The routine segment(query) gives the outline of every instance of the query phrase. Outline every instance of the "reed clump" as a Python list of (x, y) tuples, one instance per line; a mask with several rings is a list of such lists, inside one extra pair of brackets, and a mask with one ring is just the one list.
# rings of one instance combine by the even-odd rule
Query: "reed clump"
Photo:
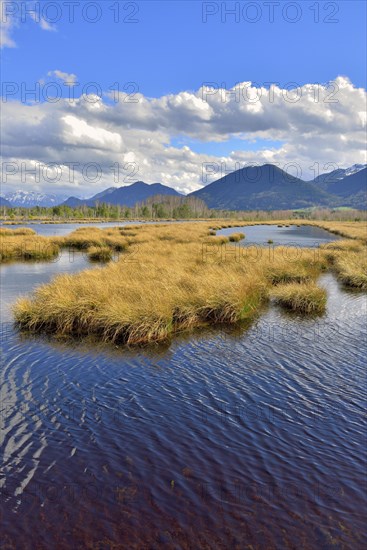
[(11, 235), (0, 234), (0, 263), (11, 261), (36, 261), (49, 260), (53, 259), (59, 255), (60, 248), (55, 240), (50, 238), (38, 236), (28, 232), (23, 234), (22, 232)]
[(340, 253), (334, 257), (334, 268), (340, 281), (347, 286), (357, 288), (363, 290), (367, 290), (367, 258), (366, 253), (364, 250), (362, 253), (352, 252), (346, 255)]
[(243, 233), (234, 233), (230, 235), (229, 236), (228, 238), (230, 242), (239, 242), (244, 239), (245, 239), (245, 234)]
[(229, 237), (222, 235), (224, 236), (215, 236), (211, 238), (209, 242), (212, 244), (219, 245), (221, 245), (229, 242)]
[(280, 285), (273, 289), (271, 295), (276, 303), (290, 310), (306, 314), (323, 313), (325, 310), (327, 297), (326, 290), (317, 286), (314, 282), (307, 282), (303, 283), (289, 283)]
[(338, 279), (346, 286), (353, 287), (362, 290), (367, 290), (367, 250), (362, 239), (351, 239), (341, 240), (325, 244), (320, 247), (326, 258), (329, 264), (337, 275)]
[(127, 238), (122, 234), (118, 227), (107, 229), (101, 229), (94, 227), (82, 227), (72, 232), (63, 239), (63, 246), (73, 248), (80, 250), (87, 250), (93, 247), (108, 247), (119, 252), (125, 251), (128, 247), (129, 243)]
[(113, 251), (110, 247), (106, 246), (97, 247), (93, 246), (93, 247), (88, 248), (87, 255), (88, 253), (88, 258), (90, 261), (99, 262), (108, 262), (112, 260), (113, 256)]
[(285, 267), (276, 268), (270, 267), (268, 271), (268, 279), (271, 284), (275, 286), (279, 284), (292, 283), (301, 283), (309, 281), (312, 277), (311, 273), (310, 273), (305, 269), (300, 269), (300, 270), (289, 268), (289, 266), (283, 266)]

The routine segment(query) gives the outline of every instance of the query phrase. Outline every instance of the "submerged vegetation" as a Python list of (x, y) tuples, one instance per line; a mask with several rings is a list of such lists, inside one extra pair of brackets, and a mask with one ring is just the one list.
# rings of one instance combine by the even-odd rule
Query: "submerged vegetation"
[[(247, 226), (238, 222), (219, 224), (214, 227), (209, 222), (177, 224), (142, 225), (102, 229), (83, 227), (64, 237), (44, 239), (49, 246), (75, 248), (86, 252), (91, 261), (110, 262), (107, 266), (71, 275), (59, 275), (51, 282), (38, 288), (30, 298), (19, 299), (14, 309), (15, 317), (20, 327), (35, 332), (42, 331), (60, 336), (77, 337), (91, 336), (118, 344), (134, 345), (165, 340), (178, 332), (210, 324), (231, 323), (253, 318), (270, 298), (287, 308), (307, 314), (322, 313), (326, 302), (326, 292), (317, 286), (316, 281), (320, 273), (333, 268), (342, 282), (366, 290), (366, 250), (365, 225), (354, 223), (317, 222), (318, 225), (343, 235), (347, 238), (316, 249), (303, 249), (280, 247), (265, 248), (238, 245), (243, 233), (230, 243), (230, 237), (215, 235), (216, 230), (225, 227)], [(28, 239), (37, 242), (41, 237), (35, 235), (1, 236), (2, 241)]]

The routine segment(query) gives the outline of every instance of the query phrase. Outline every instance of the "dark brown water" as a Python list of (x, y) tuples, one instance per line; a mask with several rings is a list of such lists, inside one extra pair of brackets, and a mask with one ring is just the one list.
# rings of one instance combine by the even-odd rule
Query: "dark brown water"
[(10, 306), (18, 295), (22, 295), (60, 271), (74, 271), (85, 268), (88, 262), (79, 254), (71, 265), (66, 254), (56, 263), (12, 264), (1, 267), (3, 304), (2, 319), (2, 362), (0, 372), (0, 444), (2, 465), (0, 475), (0, 548), (42, 549), (203, 548), (342, 548), (360, 549), (365, 547), (366, 477), (366, 418), (364, 413), (366, 394), (366, 295), (344, 291), (330, 274), (321, 279), (328, 291), (328, 308), (325, 317), (309, 320), (284, 314), (272, 305), (251, 327), (235, 330), (213, 330), (175, 340), (171, 346), (132, 353), (116, 349), (66, 344), (26, 338), (12, 329)]

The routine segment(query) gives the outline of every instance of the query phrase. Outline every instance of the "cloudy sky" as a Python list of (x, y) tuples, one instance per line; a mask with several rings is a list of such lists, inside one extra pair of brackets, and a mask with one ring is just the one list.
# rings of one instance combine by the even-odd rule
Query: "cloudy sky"
[(366, 2), (163, 2), (85, 2), (40, 2), (0, 0), (2, 12), (1, 16), (2, 98), (1, 104), (2, 194), (19, 189), (88, 197), (106, 187), (127, 185), (139, 180), (164, 183), (184, 193), (192, 191), (232, 170), (250, 164), (274, 163), (298, 177), (311, 179), (320, 172), (365, 162), (366, 103), (365, 78)]

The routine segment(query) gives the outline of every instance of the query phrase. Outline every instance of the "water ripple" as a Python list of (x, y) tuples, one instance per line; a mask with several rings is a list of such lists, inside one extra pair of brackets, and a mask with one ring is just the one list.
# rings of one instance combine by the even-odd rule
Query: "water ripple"
[(365, 449), (365, 330), (366, 296), (342, 290), (329, 274), (321, 279), (329, 294), (327, 316), (312, 320), (287, 315), (273, 306), (248, 329), (212, 329), (175, 341), (170, 348), (135, 352), (91, 349), (86, 346), (67, 346), (38, 339), (24, 339), (11, 329), (4, 342), (0, 374), (2, 467), (0, 477), (2, 525), (8, 541), (17, 540), (17, 546), (70, 548), (70, 532), (75, 546), (83, 548), (106, 544), (135, 548), (227, 548), (232, 547), (363, 548), (363, 510), (366, 502), (363, 453)]

